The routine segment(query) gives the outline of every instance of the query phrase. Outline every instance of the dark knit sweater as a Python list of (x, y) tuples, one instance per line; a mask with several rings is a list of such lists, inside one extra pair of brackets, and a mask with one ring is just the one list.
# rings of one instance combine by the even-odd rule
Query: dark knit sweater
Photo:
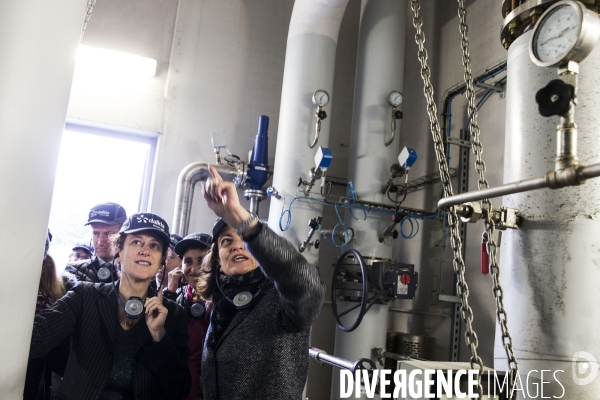
[[(254, 304), (248, 309), (238, 310), (214, 346), (206, 346), (210, 341), (212, 324), (205, 345), (202, 366), (204, 400), (287, 399), (300, 400), (308, 373), (308, 347), (310, 327), (320, 311), (325, 290), (325, 286), (316, 267), (309, 264), (293, 245), (277, 235), (266, 226), (262, 226), (260, 233), (244, 244), (258, 262), (268, 280)], [(216, 293), (214, 301), (227, 301)]]

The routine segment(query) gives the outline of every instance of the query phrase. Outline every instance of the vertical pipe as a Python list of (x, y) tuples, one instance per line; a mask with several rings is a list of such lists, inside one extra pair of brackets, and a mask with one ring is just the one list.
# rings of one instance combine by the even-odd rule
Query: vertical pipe
[[(575, 366), (583, 367), (584, 363), (573, 363), (573, 357), (579, 352), (585, 352), (600, 361), (600, 309), (600, 181), (593, 179), (580, 186), (556, 190), (544, 189), (504, 197), (504, 205), (518, 209), (525, 219), (518, 231), (508, 230), (503, 235), (500, 255), (503, 268), (501, 279), (505, 307), (509, 316), (508, 325), (512, 334), (515, 353), (519, 360), (522, 383), (526, 385), (527, 373), (532, 372), (529, 381), (541, 378), (541, 370), (562, 371), (555, 374), (565, 392), (549, 372), (544, 373), (543, 380), (552, 382), (544, 385), (544, 396), (569, 399), (596, 399), (600, 390), (600, 381), (598, 377), (586, 385), (578, 385), (573, 378), (581, 373)], [(539, 68), (530, 61), (527, 47), (531, 36), (529, 32), (516, 39), (508, 51), (508, 66), (504, 176), (505, 183), (542, 175), (554, 168), (556, 143), (556, 117), (544, 118), (538, 114), (534, 97), (536, 92), (556, 76), (556, 68)], [(597, 66), (600, 61), (600, 48), (596, 48), (580, 65), (577, 114), (576, 122), (579, 129), (579, 156), (583, 165), (590, 165), (600, 161), (600, 143), (596, 134), (600, 121), (597, 105), (600, 100), (600, 78), (597, 73)], [(495, 368), (506, 370), (506, 355), (500, 339), (500, 329), (496, 328)], [(589, 360), (587, 376), (598, 368), (597, 361)], [(530, 391), (536, 390), (530, 383)]]
[[(390, 137), (391, 106), (387, 103), (388, 94), (394, 90), (402, 92), (403, 86), (407, 4), (403, 1), (391, 0), (362, 0), (354, 102), (354, 107), (348, 180), (353, 182), (358, 198), (368, 201), (390, 203), (386, 195), (381, 193), (381, 187), (389, 180), (390, 166), (398, 160), (401, 138), (398, 134), (393, 143), (386, 147), (385, 143)], [(385, 348), (388, 314), (388, 305), (374, 305), (365, 316), (361, 324), (355, 331), (348, 333), (336, 329), (334, 354), (339, 357), (352, 360), (371, 356), (371, 347)], [(392, 243), (379, 243), (378, 235), (390, 223), (390, 219), (370, 213), (364, 222), (362, 212), (353, 211), (358, 221), (346, 214), (346, 222), (358, 235), (354, 247), (366, 257), (392, 258)], [(339, 398), (339, 369), (334, 368), (333, 374), (331, 398)], [(340, 312), (356, 303), (341, 302)], [(348, 320), (356, 318), (357, 310), (348, 314)]]
[[(309, 147), (314, 136), (315, 116), (315, 107), (312, 102), (312, 95), (318, 88), (328, 92), (334, 100), (333, 85), (337, 41), (341, 22), (348, 0), (297, 0), (294, 5), (287, 42), (286, 55), (274, 169), (273, 185), (283, 197), (279, 200), (272, 197), (269, 216), (269, 225), (275, 232), (281, 232), (279, 225), (282, 207), (287, 207), (296, 194), (298, 177), (306, 177), (314, 162), (316, 150)], [(293, 218), (289, 229), (282, 234), (293, 243), (299, 245), (306, 234), (305, 227), (308, 220), (322, 214), (323, 205), (295, 202), (292, 214)], [(328, 147), (330, 117), (323, 121), (318, 145)], [(317, 251), (308, 251), (303, 254), (310, 263), (317, 263), (318, 255)], [(326, 107), (327, 112), (331, 110), (331, 101)]]
[(0, 234), (0, 251), (3, 268), (0, 295), (0, 322), (0, 341), (3, 345), (0, 354), (4, 361), (0, 366), (0, 398), (9, 400), (22, 398), (37, 293), (61, 136), (64, 126), (78, 45), (87, 1), (83, 0), (58, 0), (52, 1), (20, 0), (0, 2), (0, 133), (0, 209), (3, 213)]

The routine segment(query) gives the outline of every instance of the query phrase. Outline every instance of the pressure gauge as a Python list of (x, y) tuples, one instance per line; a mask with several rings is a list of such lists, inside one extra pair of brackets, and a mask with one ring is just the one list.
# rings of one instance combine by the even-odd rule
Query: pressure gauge
[(317, 90), (313, 95), (312, 101), (315, 106), (323, 107), (327, 105), (329, 101), (329, 94), (324, 90)]
[(589, 54), (600, 37), (600, 20), (597, 15), (577, 1), (566, 0), (556, 3), (545, 11), (538, 22), (533, 32), (529, 47), (530, 57), (535, 64), (542, 67), (562, 66), (571, 61), (579, 63)]
[(402, 96), (400, 92), (396, 91), (392, 91), (388, 96), (387, 100), (389, 104), (393, 107), (398, 107), (402, 102)]

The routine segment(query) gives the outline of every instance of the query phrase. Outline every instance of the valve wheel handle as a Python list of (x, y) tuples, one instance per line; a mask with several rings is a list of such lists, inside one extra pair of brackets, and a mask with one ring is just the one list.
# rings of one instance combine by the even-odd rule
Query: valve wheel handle
[[(358, 327), (367, 311), (368, 297), (368, 282), (370, 275), (365, 263), (360, 253), (354, 249), (349, 249), (341, 254), (334, 267), (331, 289), (331, 302), (333, 315), (337, 325), (343, 332), (352, 332)], [(344, 326), (341, 321), (337, 309), (337, 299), (336, 295), (337, 279), (338, 270), (341, 262), (348, 254), (353, 254), (359, 263), (361, 271), (362, 285), (362, 293), (363, 293), (360, 304), (359, 313), (357, 318), (351, 326)]]
[(541, 116), (548, 117), (556, 115), (560, 116), (568, 113), (571, 105), (571, 101), (575, 98), (575, 90), (573, 86), (566, 83), (559, 79), (554, 79), (536, 93), (535, 99), (538, 104), (538, 109)]

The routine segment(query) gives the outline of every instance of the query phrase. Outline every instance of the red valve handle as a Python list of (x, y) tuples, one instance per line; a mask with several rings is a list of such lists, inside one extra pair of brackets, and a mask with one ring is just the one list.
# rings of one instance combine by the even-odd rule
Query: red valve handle
[(486, 242), (482, 242), (481, 245), (481, 272), (486, 275), (489, 274), (489, 255), (487, 251), (486, 244)]

